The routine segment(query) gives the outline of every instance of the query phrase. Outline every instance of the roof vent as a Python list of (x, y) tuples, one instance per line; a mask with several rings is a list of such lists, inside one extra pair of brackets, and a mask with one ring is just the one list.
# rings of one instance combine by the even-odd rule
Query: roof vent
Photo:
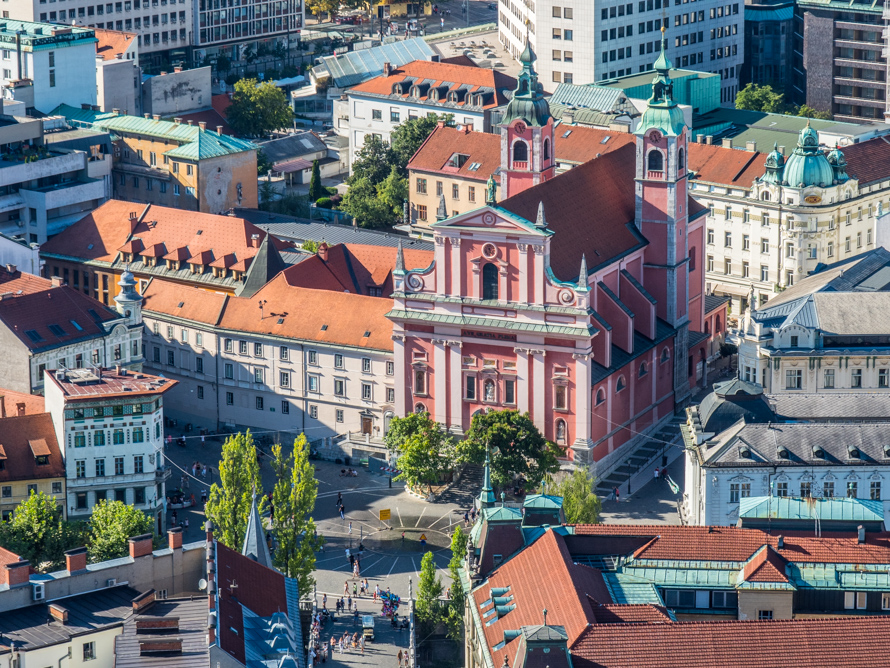
[(777, 451), (779, 458), (788, 460), (790, 457), (790, 453), (785, 446), (779, 445)]
[(743, 443), (739, 448), (739, 454), (740, 458), (749, 459), (751, 458), (751, 454), (750, 447), (746, 444)]
[(857, 447), (852, 445), (848, 445), (848, 458), (851, 459), (856, 460), (860, 459), (860, 452)]
[(784, 549), (785, 545), (784, 541), (784, 537), (785, 536), (779, 535), (777, 539), (777, 549), (781, 550)]
[(818, 445), (814, 445), (812, 449), (814, 457), (821, 459), (825, 459), (825, 453), (822, 447)]

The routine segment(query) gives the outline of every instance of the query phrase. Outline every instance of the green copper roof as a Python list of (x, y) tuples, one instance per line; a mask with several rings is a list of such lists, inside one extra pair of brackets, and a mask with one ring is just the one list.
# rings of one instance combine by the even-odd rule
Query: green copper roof
[(542, 509), (552, 509), (556, 510), (561, 509), (563, 505), (563, 501), (562, 497), (540, 494), (536, 494), (532, 495), (528, 495), (523, 503), (523, 508)]
[(635, 134), (642, 135), (651, 129), (657, 129), (667, 136), (679, 136), (684, 131), (685, 121), (683, 113), (673, 98), (673, 82), (669, 75), (672, 65), (666, 54), (666, 44), (664, 34), (664, 29), (662, 29), (661, 51), (654, 65), (656, 75), (653, 81), (652, 93)]
[(520, 119), (530, 126), (544, 127), (552, 118), (549, 105), (544, 95), (543, 86), (538, 83), (537, 75), (533, 67), (536, 57), (528, 41), (526, 41), (526, 46), (520, 57), (522, 65), (522, 70), (517, 79), (517, 86), (501, 120), (501, 125), (507, 125), (515, 120)]
[(164, 155), (181, 159), (196, 160), (217, 157), (249, 151), (256, 150), (256, 146), (251, 142), (224, 135), (192, 125), (163, 120), (80, 109), (63, 104), (53, 110), (52, 115), (62, 115), (77, 125), (86, 126), (118, 133), (130, 133), (179, 143)]
[(522, 517), (521, 509), (516, 508), (512, 508), (501, 506), (490, 507), (482, 510), (485, 519), (489, 522), (497, 522), (501, 521), (512, 522), (520, 521)]
[(820, 186), (827, 186), (832, 184), (834, 180), (834, 172), (826, 156), (819, 147), (819, 140), (818, 133), (809, 124), (800, 132), (797, 146), (790, 157), (786, 161), (783, 173), (783, 182), (791, 187)]
[(739, 519), (792, 519), (804, 521), (814, 521), (817, 517), (822, 521), (855, 521), (884, 522), (883, 501), (853, 498), (819, 498), (761, 497), (740, 498)]
[(643, 579), (621, 573), (604, 572), (603, 576), (607, 587), (615, 603), (620, 604), (650, 604), (663, 606), (664, 602), (653, 583)]

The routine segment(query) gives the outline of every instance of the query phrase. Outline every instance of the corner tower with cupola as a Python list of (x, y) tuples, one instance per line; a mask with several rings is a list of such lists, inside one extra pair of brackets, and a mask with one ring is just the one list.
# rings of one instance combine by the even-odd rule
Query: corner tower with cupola
[(533, 66), (536, 57), (527, 39), (526, 46), (520, 57), (522, 68), (516, 88), (500, 123), (501, 147), (500, 199), (505, 199), (554, 177), (556, 164), (554, 153), (554, 120)]
[[(688, 132), (683, 113), (672, 96), (671, 64), (665, 53), (665, 36), (662, 28), (661, 52), (654, 65), (653, 90), (636, 132), (635, 223), (649, 242), (645, 252), (645, 284), (657, 301), (657, 315), (677, 330), (675, 348), (677, 362), (674, 367), (675, 402), (680, 405), (690, 393), (686, 363), (690, 322), (690, 289), (689, 280), (691, 256), (687, 231), (688, 215), (687, 180), (687, 148)], [(700, 329), (700, 324), (693, 322), (693, 329)]]

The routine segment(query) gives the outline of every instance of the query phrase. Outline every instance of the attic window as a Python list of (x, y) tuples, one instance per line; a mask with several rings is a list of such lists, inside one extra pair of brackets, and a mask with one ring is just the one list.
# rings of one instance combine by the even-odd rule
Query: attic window
[(284, 323), (284, 318), (279, 318), (277, 324), (281, 325), (282, 324)]
[(83, 329), (77, 322), (73, 320), (69, 320), (73, 327), (74, 326), (76, 330), (81, 331), (83, 331)]
[(38, 342), (43, 340), (43, 337), (35, 330), (28, 330), (24, 333), (34, 342)]
[(475, 162), (468, 167), (468, 171), (476, 171), (481, 167), (481, 163)]
[(93, 319), (97, 321), (101, 320), (97, 312), (93, 309), (88, 309), (88, 312)]
[(562, 135), (562, 138), (567, 138), (572, 132), (571, 128)]
[(90, 243), (87, 247), (88, 250), (92, 250), (94, 246), (94, 244)]
[(179, 301), (177, 309), (178, 308), (182, 308), (184, 306), (184, 302), (180, 302)]
[(464, 154), (456, 153), (452, 155), (450, 160), (451, 166), (459, 168), (465, 164), (469, 158), (469, 156)]
[(327, 323), (321, 326), (321, 331), (327, 331), (328, 327)]
[(47, 326), (51, 332), (57, 336), (61, 337), (62, 336), (66, 336), (66, 333), (62, 327), (57, 324), (51, 324)]
[(371, 332), (369, 331), (365, 331), (363, 335), (363, 338), (367, 338), (370, 337)]

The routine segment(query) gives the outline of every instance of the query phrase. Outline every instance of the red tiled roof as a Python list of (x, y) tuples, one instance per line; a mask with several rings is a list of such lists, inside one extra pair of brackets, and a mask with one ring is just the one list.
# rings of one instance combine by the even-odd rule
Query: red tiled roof
[[(458, 129), (454, 127), (440, 126), (435, 129), (424, 142), (412, 158), (408, 165), (408, 170), (432, 171), (455, 175), (484, 183), (500, 165), (500, 136), (495, 134)], [(456, 153), (467, 155), (467, 159), (460, 168), (449, 165), (451, 157)], [(477, 169), (470, 171), (470, 166), (476, 163), (481, 164)]]
[(790, 582), (785, 572), (786, 560), (774, 550), (771, 546), (767, 546), (755, 555), (745, 566), (743, 570), (743, 577), (745, 581), (752, 582)]
[(217, 292), (211, 292), (192, 287), (185, 288), (153, 277), (147, 285), (143, 295), (143, 312), (152, 312), (178, 316), (193, 321), (201, 322), (210, 325), (216, 325), (219, 321), (226, 303), (228, 296)]
[(877, 616), (775, 621), (713, 621), (634, 625), (612, 624), (597, 624), (589, 626), (571, 649), (574, 668), (775, 668), (782, 666), (802, 668), (884, 668), (888, 664), (885, 644), (890, 635), (890, 616)]
[(890, 174), (890, 140), (885, 137), (881, 137), (840, 148), (848, 162), (847, 170), (848, 175), (857, 178), (862, 185), (887, 178)]
[(0, 396), (3, 402), (3, 411), (0, 411), (0, 417), (14, 416), (18, 414), (18, 407), (23, 406), (25, 415), (33, 415), (45, 412), (45, 402), (43, 396), (14, 391), (0, 388)]
[[(586, 255), (588, 267), (592, 269), (618, 258), (646, 244), (633, 225), (635, 217), (635, 145), (626, 144), (598, 158), (583, 164), (501, 202), (501, 207), (529, 221), (536, 221), (539, 203), (543, 202), (546, 222), (554, 234), (551, 239), (551, 267), (558, 280), (577, 280), (582, 254)], [(591, 212), (591, 202), (595, 202), (596, 214)]]
[(23, 294), (30, 294), (43, 291), (50, 288), (52, 284), (51, 280), (17, 270), (13, 273), (8, 272), (5, 268), (0, 268), (0, 294), (12, 293), (14, 294), (21, 290)]
[(555, 128), (555, 138), (554, 142), (555, 156), (558, 162), (568, 162), (581, 164), (628, 144), (635, 144), (636, 138), (633, 134), (593, 128), (582, 126), (568, 126), (560, 125)]
[(232, 97), (227, 93), (224, 93), (211, 96), (211, 106), (216, 112), (224, 118), (226, 117), (226, 111), (232, 103)]
[(649, 604), (594, 604), (592, 608), (596, 624), (670, 622), (671, 618), (664, 607)]
[[(55, 255), (87, 261), (114, 262), (120, 250), (128, 241), (139, 238), (151, 256), (160, 255), (159, 245), (168, 250), (171, 256), (184, 260), (206, 250), (213, 250), (216, 257), (232, 252), (240, 259), (253, 258), (266, 232), (243, 219), (231, 216), (208, 214), (152, 205), (147, 206), (118, 200), (110, 200), (41, 246), (41, 255)], [(276, 239), (276, 246), (280, 250), (291, 247), (286, 243)], [(132, 212), (142, 219), (133, 225), (129, 217)], [(251, 238), (254, 234), (259, 235), (255, 246)]]
[[(65, 465), (56, 438), (53, 422), (50, 413), (0, 418), (0, 445), (5, 453), (4, 467), (0, 471), (0, 482), (65, 477)], [(48, 457), (48, 463), (44, 465), (37, 465), (37, 455), (44, 455)], [(32, 447), (33, 442), (37, 448)]]
[[(229, 135), (234, 136), (235, 133), (229, 125), (224, 115), (214, 108), (212, 108), (179, 115), (183, 123), (190, 121), (196, 126), (201, 122), (205, 123), (208, 130), (218, 131), (218, 128), (222, 128), (220, 134)], [(227, 95), (217, 95), (212, 98), (223, 97), (230, 103), (231, 102)], [(224, 108), (228, 108), (228, 104), (224, 104)]]
[[(725, 527), (618, 525), (577, 525), (574, 530), (577, 536), (621, 537), (638, 536), (642, 540), (634, 556), (639, 559), (690, 560), (745, 562), (765, 544), (777, 548), (778, 534), (772, 535), (760, 529)], [(866, 533), (866, 543), (859, 545), (856, 532), (823, 532), (821, 537), (814, 537), (811, 532), (783, 531), (784, 547), (776, 552), (789, 562), (810, 563), (890, 563), (890, 533)]]
[[(612, 603), (611, 599), (600, 571), (590, 567), (574, 564), (562, 537), (550, 529), (535, 542), (499, 567), (472, 593), (473, 601), (478, 610), (482, 603), (491, 598), (491, 589), (510, 587), (507, 596), (512, 595), (516, 607), (491, 624), (486, 623), (491, 619), (486, 617), (484, 629), (485, 641), (490, 649), (505, 640), (503, 632), (542, 623), (541, 610), (547, 608), (547, 624), (565, 627), (570, 645), (576, 640), (588, 624), (595, 621), (593, 606), (597, 603)], [(512, 666), (518, 643), (514, 638), (498, 651), (498, 655), (506, 654)], [(480, 616), (491, 608), (487, 605)]]
[[(96, 53), (104, 60), (115, 60), (118, 54), (123, 54), (128, 50), (137, 36), (135, 33), (130, 33), (105, 29), (93, 28), (96, 37), (98, 41), (96, 44)], [(135, 109), (129, 112), (134, 113)]]
[(750, 187), (756, 179), (765, 173), (765, 167), (766, 155), (758, 152), (752, 152), (736, 149), (731, 149), (716, 145), (688, 143), (688, 167), (690, 171), (695, 172), (695, 180), (744, 187)]
[[(101, 323), (120, 318), (119, 314), (92, 298), (68, 286), (59, 286), (0, 300), (0, 320), (29, 350), (37, 350), (70, 344), (76, 341), (104, 336), (105, 330)], [(61, 328), (61, 335), (51, 330), (50, 326)]]
[[(419, 83), (428, 82), (431, 88), (449, 83), (449, 90), (463, 87), (472, 93), (482, 88), (486, 88), (495, 93), (482, 108), (488, 109), (504, 105), (508, 102), (503, 92), (515, 90), (517, 84), (516, 79), (491, 69), (420, 60), (416, 60), (401, 67), (393, 69), (389, 76), (381, 75), (353, 87), (349, 92), (389, 96), (393, 95), (393, 86), (407, 79)], [(427, 105), (439, 104), (423, 96), (418, 99)], [(464, 102), (447, 104), (449, 108), (466, 106), (466, 97)], [(408, 98), (407, 93), (398, 97)]]
[(79, 372), (73, 369), (64, 381), (57, 378), (54, 373), (47, 373), (48, 380), (55, 384), (61, 390), (66, 402), (74, 402), (84, 400), (94, 400), (98, 398), (110, 398), (124, 396), (137, 400), (137, 397), (147, 395), (161, 395), (174, 387), (178, 381), (140, 372), (117, 373), (114, 369), (101, 369), (101, 375), (97, 382), (85, 383), (74, 383), (74, 374)]

